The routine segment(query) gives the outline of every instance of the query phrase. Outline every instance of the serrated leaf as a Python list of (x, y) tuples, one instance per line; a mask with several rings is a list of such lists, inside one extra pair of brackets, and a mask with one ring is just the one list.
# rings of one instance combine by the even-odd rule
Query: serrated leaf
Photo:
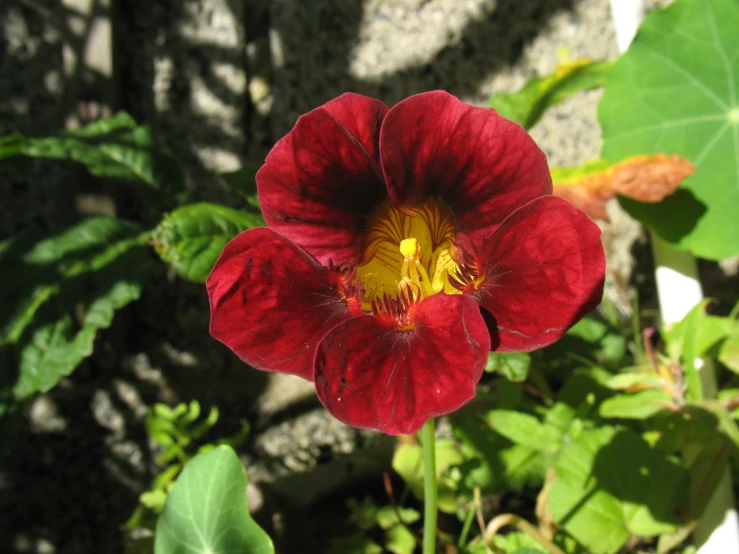
[(156, 525), (154, 554), (213, 554), (227, 551), (231, 554), (275, 554), (271, 539), (254, 521), (248, 512), (246, 495), (247, 485), (247, 476), (243, 466), (233, 449), (226, 446), (219, 446), (208, 452), (197, 454), (184, 468), (167, 500), (164, 509)]
[(0, 144), (0, 159), (3, 151), (8, 155), (15, 153), (30, 157), (71, 160), (85, 165), (90, 173), (99, 177), (120, 179), (144, 184), (160, 193), (164, 204), (172, 205), (173, 196), (184, 189), (184, 175), (175, 158), (163, 147), (155, 141), (148, 127), (139, 125), (126, 112), (119, 112), (109, 118), (98, 120), (80, 129), (66, 132), (59, 135), (41, 138), (7, 137)]
[(739, 3), (735, 0), (683, 0), (647, 15), (629, 49), (612, 68), (599, 109), (599, 115), (604, 137), (603, 157), (614, 162), (638, 154), (678, 154), (695, 164), (695, 174), (684, 181), (676, 193), (657, 204), (645, 204), (623, 199), (622, 203), (630, 214), (651, 227), (668, 242), (702, 257), (720, 259), (736, 255), (739, 251), (739, 169), (736, 162), (739, 154), (739, 59), (734, 55), (739, 49)]
[(117, 219), (100, 217), (87, 219), (59, 234), (49, 237), (41, 232), (28, 232), (9, 241), (0, 251), (0, 274), (3, 284), (0, 294), (0, 311), (8, 315), (0, 332), (0, 344), (7, 353), (3, 357), (12, 380), (13, 396), (17, 399), (26, 398), (38, 391), (47, 391), (63, 377), (70, 374), (81, 361), (92, 353), (94, 340), (99, 330), (110, 326), (115, 311), (139, 297), (151, 263), (145, 236), (137, 225)]
[(226, 244), (239, 233), (249, 228), (265, 225), (262, 216), (218, 205), (206, 203), (197, 203), (182, 207), (170, 213), (161, 221), (152, 234), (152, 241), (156, 251), (164, 262), (171, 264), (180, 276), (195, 282), (203, 283), (206, 279)]
[(552, 74), (542, 77), (536, 77), (529, 80), (518, 92), (497, 94), (490, 97), (488, 101), (488, 106), (494, 108), (503, 116), (518, 123), (526, 129), (533, 127), (547, 109), (561, 102), (571, 95), (584, 91), (603, 86), (612, 64), (606, 61), (594, 62), (589, 59), (580, 59), (563, 63), (556, 67)]
[(681, 521), (677, 514), (686, 507), (687, 472), (664, 453), (650, 448), (639, 435), (628, 429), (618, 429), (614, 427), (603, 427), (583, 434), (563, 447), (555, 467), (556, 477), (550, 484), (548, 506), (553, 519), (593, 554), (609, 554), (617, 552), (632, 534), (640, 536), (654, 536), (674, 530)]
[(609, 220), (606, 210), (606, 202), (619, 195), (643, 202), (654, 203), (673, 193), (680, 183), (694, 172), (694, 167), (690, 162), (676, 155), (670, 156), (659, 154), (650, 156), (642, 155), (634, 156), (613, 165), (604, 160), (593, 160), (579, 167), (569, 168), (552, 167), (553, 194), (565, 199), (583, 211), (593, 219)]

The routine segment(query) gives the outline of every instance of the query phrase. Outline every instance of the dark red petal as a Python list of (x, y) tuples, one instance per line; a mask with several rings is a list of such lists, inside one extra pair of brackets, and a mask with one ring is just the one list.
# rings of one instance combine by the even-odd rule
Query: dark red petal
[(552, 184), (545, 156), (528, 134), (518, 125), (500, 116), (495, 110), (469, 106), (442, 90), (411, 96), (392, 108), (383, 121), (380, 137), (381, 158), (390, 197), (397, 204), (416, 204), (429, 196), (438, 196), (451, 208), (461, 240), (471, 240), (476, 247), (515, 209), (542, 195), (551, 194)]
[(383, 324), (378, 318), (368, 315), (360, 316), (338, 325), (324, 337), (317, 351), (315, 365), (315, 382), (319, 399), (334, 417), (352, 426), (377, 429), (390, 435), (414, 433), (430, 418), (452, 412), (475, 396), (475, 389), (488, 358), (490, 337), (478, 307), (471, 298), (460, 295), (448, 296), (442, 293), (429, 297), (413, 307), (412, 318), (416, 325), (412, 331), (402, 332)]
[(495, 233), (486, 241), (478, 257), (478, 266), (486, 272), (486, 281), (474, 295), (494, 321), (489, 321), (493, 349), (499, 351), (528, 351), (546, 346), (557, 340), (575, 323), (598, 304), (602, 297), (605, 267), (605, 257), (598, 226), (583, 213), (563, 199), (548, 196), (533, 201), (515, 212), (499, 226)]
[(297, 243), (324, 264), (331, 260), (338, 265), (349, 265), (359, 261), (364, 246), (362, 234), (368, 217), (386, 196), (379, 158), (379, 135), (381, 123), (388, 109), (383, 103), (357, 94), (345, 94), (340, 97), (300, 117), (294, 128), (274, 146), (256, 177), (261, 208), (268, 226)]
[(320, 339), (335, 325), (349, 317), (347, 304), (340, 298), (330, 272), (318, 264), (311, 256), (287, 239), (267, 228), (256, 228), (243, 232), (226, 245), (207, 281), (211, 310), (210, 332), (212, 336), (225, 344), (249, 365), (261, 370), (296, 374), (312, 381), (314, 355)]

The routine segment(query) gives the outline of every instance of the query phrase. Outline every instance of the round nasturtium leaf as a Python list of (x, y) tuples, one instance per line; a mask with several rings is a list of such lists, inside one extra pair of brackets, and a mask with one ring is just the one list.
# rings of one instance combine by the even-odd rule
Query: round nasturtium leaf
[(275, 554), (271, 539), (251, 517), (248, 511), (246, 494), (247, 480), (245, 469), (233, 449), (227, 446), (219, 446), (211, 450), (199, 453), (188, 462), (171, 492), (156, 526), (154, 554)]
[(658, 204), (650, 204), (622, 198), (622, 204), (635, 217), (651, 227), (668, 242), (704, 258), (719, 259), (739, 254), (739, 0), (679, 0), (670, 6), (647, 16), (630, 48), (613, 67), (599, 109), (599, 118), (603, 129), (604, 143), (603, 157), (612, 163), (637, 154), (677, 154), (690, 160), (697, 168), (692, 177), (687, 178), (675, 193)]

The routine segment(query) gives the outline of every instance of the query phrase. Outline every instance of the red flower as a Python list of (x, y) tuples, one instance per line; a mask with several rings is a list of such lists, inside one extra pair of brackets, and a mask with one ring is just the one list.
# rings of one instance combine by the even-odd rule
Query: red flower
[(260, 202), (268, 227), (244, 231), (227, 245), (206, 283), (211, 301), (211, 333), (249, 364), (260, 370), (293, 373), (314, 381), (320, 401), (336, 418), (353, 426), (375, 428), (389, 434), (412, 433), (430, 418), (452, 412), (472, 398), (490, 351), (526, 351), (549, 345), (601, 300), (605, 263), (599, 229), (587, 216), (562, 199), (551, 196), (552, 186), (545, 156), (524, 130), (491, 110), (467, 106), (447, 93), (438, 91), (412, 96), (389, 110), (382, 102), (348, 93), (301, 117), (291, 132), (275, 145), (257, 176)]

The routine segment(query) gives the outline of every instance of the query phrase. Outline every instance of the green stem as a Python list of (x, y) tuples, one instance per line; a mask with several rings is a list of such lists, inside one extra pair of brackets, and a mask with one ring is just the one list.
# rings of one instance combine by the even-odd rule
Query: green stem
[(423, 543), (423, 554), (435, 554), (436, 550), (437, 515), (437, 491), (436, 470), (434, 424), (434, 419), (429, 419), (423, 427), (421, 431), (421, 438), (423, 455), (424, 473), (424, 520)]

